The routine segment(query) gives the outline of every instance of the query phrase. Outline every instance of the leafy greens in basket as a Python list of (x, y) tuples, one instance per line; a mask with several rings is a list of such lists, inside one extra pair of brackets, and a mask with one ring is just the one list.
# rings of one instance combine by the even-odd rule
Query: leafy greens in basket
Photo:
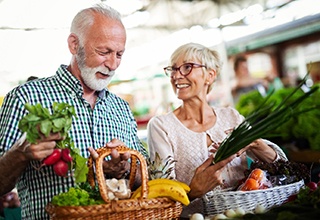
[[(216, 163), (220, 161), (225, 159), (234, 154), (251, 143), (255, 140), (260, 138), (264, 135), (278, 127), (288, 120), (291, 116), (319, 108), (319, 106), (311, 106), (307, 109), (302, 112), (295, 111), (297, 107), (301, 103), (306, 99), (313, 93), (320, 89), (316, 86), (312, 88), (296, 99), (289, 102), (289, 98), (293, 96), (305, 83), (307, 79), (308, 73), (301, 82), (280, 104), (274, 108), (274, 104), (266, 104), (268, 99), (272, 96), (273, 93), (270, 93), (265, 99), (263, 103), (259, 106), (257, 110), (247, 116), (244, 121), (236, 127), (234, 129), (222, 142), (216, 153), (214, 161)], [(275, 109), (270, 113), (266, 116), (266, 112), (268, 112), (273, 108)]]

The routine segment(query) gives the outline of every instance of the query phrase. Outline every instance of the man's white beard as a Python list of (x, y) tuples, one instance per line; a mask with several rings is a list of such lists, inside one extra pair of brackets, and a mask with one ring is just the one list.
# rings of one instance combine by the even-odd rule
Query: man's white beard
[[(109, 71), (108, 68), (98, 67), (94, 68), (90, 68), (85, 66), (86, 67), (79, 67), (81, 72), (81, 76), (86, 86), (87, 86), (91, 89), (96, 91), (100, 91), (106, 88), (110, 82), (115, 72), (113, 71)], [(99, 72), (100, 72), (106, 75), (109, 75), (109, 77), (105, 79), (97, 79), (96, 77), (96, 73)]]

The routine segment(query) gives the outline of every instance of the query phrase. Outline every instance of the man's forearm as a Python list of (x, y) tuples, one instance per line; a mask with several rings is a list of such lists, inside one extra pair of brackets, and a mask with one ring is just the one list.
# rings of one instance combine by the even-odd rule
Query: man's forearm
[(0, 195), (2, 195), (7, 193), (11, 191), (14, 187), (22, 173), (26, 168), (27, 164), (28, 165), (29, 161), (23, 160), (21, 156), (21, 152), (17, 149), (11, 149), (5, 154), (1, 157), (0, 158), (0, 171), (1, 169), (0, 176)]

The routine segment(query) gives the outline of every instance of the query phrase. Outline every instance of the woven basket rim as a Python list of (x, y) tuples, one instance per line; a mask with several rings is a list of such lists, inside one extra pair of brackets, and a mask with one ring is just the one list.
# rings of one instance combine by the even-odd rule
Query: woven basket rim
[(305, 182), (304, 181), (302, 178), (302, 180), (292, 183), (285, 185), (277, 186), (269, 188), (264, 189), (260, 189), (247, 191), (236, 190), (224, 191), (214, 191), (214, 190), (207, 193), (214, 194), (223, 194), (227, 195), (230, 194), (234, 195), (235, 193), (242, 194), (253, 194), (262, 192), (266, 192), (280, 190), (284, 188), (295, 187), (293, 186), (299, 185)]
[(287, 200), (289, 196), (298, 192), (300, 188), (304, 185), (304, 180), (301, 180), (294, 183), (289, 184), (270, 188), (257, 190), (247, 191), (239, 191), (241, 190), (233, 191), (211, 191), (204, 195), (202, 199), (206, 215), (210, 216), (216, 214), (222, 213), (229, 209), (242, 208), (250, 212), (255, 210), (257, 204), (261, 205), (267, 209), (281, 204)]

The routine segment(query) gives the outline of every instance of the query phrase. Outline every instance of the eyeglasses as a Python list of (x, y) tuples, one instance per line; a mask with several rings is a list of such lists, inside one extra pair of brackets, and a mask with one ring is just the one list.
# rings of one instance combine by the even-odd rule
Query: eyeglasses
[(175, 71), (179, 71), (181, 75), (186, 76), (192, 72), (193, 68), (202, 68), (200, 67), (208, 68), (205, 65), (193, 63), (185, 63), (178, 67), (169, 66), (164, 68), (165, 74), (170, 77), (174, 77), (172, 76), (177, 72)]

